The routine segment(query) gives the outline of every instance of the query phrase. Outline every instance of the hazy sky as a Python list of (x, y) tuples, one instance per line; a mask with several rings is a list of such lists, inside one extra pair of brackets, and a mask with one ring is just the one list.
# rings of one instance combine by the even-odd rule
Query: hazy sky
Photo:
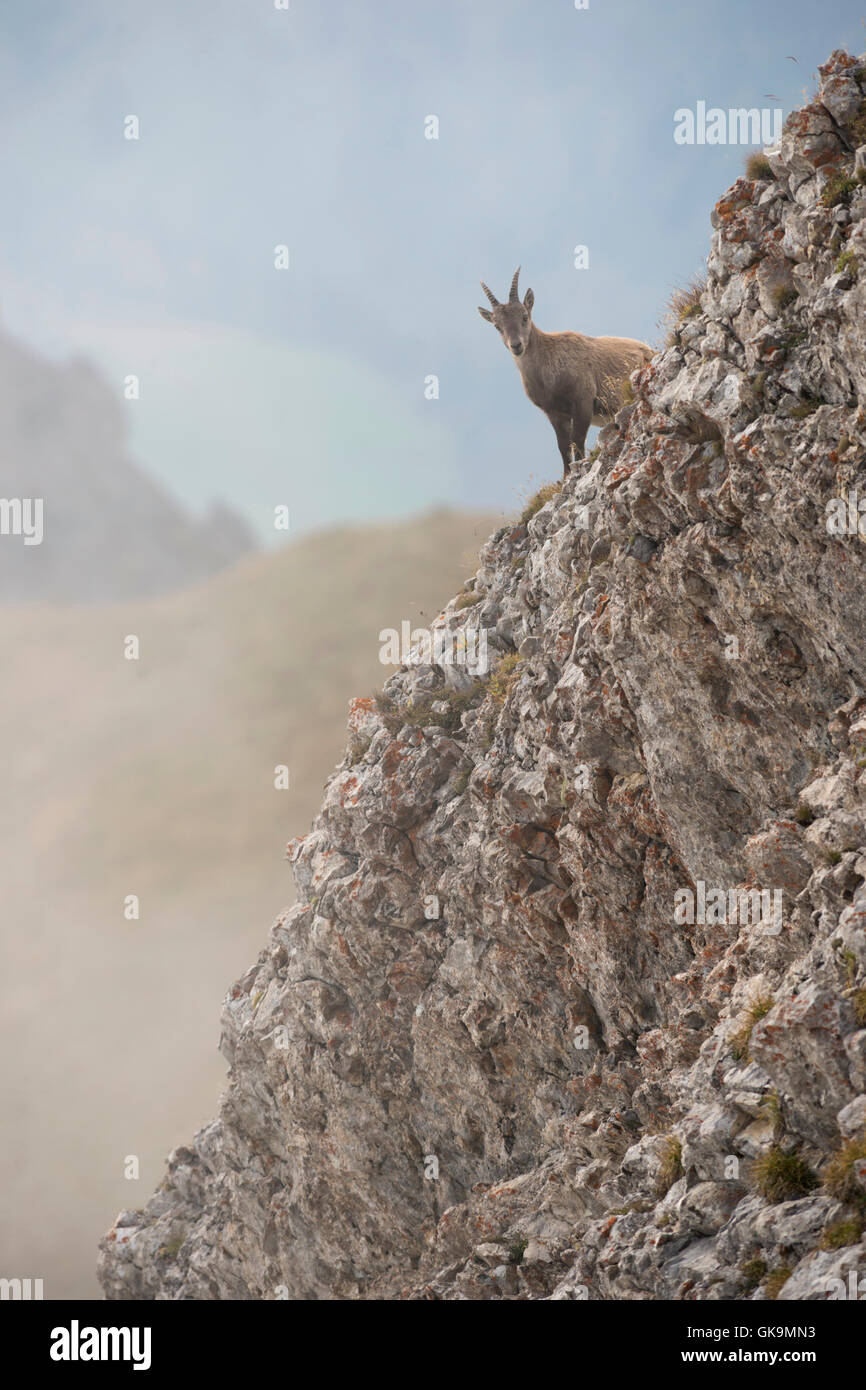
[[(296, 530), (348, 518), (403, 515), (434, 502), (515, 506), (521, 492), (561, 473), (553, 431), (522, 393), (517, 371), (493, 330), (477, 316), (481, 277), (503, 298), (518, 261), (541, 327), (657, 339), (659, 315), (671, 290), (699, 270), (706, 256), (711, 205), (743, 168), (743, 147), (675, 145), (673, 112), (697, 104), (793, 108), (814, 89), (815, 67), (837, 46), (866, 50), (862, 0), (724, 0), (591, 0), (587, 11), (568, 0), (291, 0), (288, 12), (256, 0), (0, 0), (0, 317), (8, 329), (50, 356), (85, 355), (100, 363), (121, 394), (126, 373), (141, 376), (141, 400), (127, 404), (134, 455), (197, 512), (216, 496), (229, 500), (264, 527), (276, 502), (288, 502)], [(273, 268), (276, 244), (289, 246), (290, 269)], [(576, 244), (589, 246), (590, 270), (572, 265)], [(439, 400), (424, 400), (427, 375), (439, 376)], [(124, 139), (126, 116), (139, 117), (140, 139)], [(439, 118), (439, 140), (424, 138), (429, 115)]]

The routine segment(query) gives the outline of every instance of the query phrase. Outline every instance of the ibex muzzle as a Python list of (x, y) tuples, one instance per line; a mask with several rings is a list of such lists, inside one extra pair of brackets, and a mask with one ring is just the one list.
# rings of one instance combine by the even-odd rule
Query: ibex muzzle
[(500, 303), (482, 281), (482, 287), (492, 308), (479, 307), (479, 313), (496, 328), (518, 365), (527, 396), (546, 413), (555, 431), (566, 475), (576, 459), (583, 456), (587, 431), (591, 424), (600, 425), (610, 420), (622, 404), (625, 380), (652, 357), (653, 351), (647, 344), (633, 339), (610, 337), (592, 338), (575, 332), (545, 333), (532, 324), (533, 291), (528, 289), (521, 304), (518, 292), (519, 266), (513, 277), (507, 303)]

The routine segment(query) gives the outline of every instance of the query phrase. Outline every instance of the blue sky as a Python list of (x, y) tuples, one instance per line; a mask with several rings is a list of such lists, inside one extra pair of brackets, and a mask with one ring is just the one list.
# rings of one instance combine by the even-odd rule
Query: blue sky
[[(514, 509), (522, 494), (561, 472), (553, 431), (523, 394), (517, 372), (493, 330), (477, 316), (481, 277), (502, 297), (519, 261), (539, 327), (658, 339), (658, 318), (671, 291), (701, 268), (707, 252), (711, 205), (743, 168), (743, 147), (675, 145), (673, 112), (697, 104), (793, 108), (814, 90), (816, 66), (837, 46), (866, 50), (863, 0), (803, 1), (594, 0), (581, 12), (571, 0), (331, 0), (291, 0), (287, 13), (268, 0), (74, 0), (7, 1), (0, 9), (0, 149), (4, 214), (0, 221), (0, 317), (6, 328), (52, 358), (83, 354), (100, 364), (121, 395), (124, 375), (140, 375), (141, 400), (127, 403), (132, 452), (196, 513), (217, 497), (231, 501), (264, 529), (276, 503), (288, 503), (296, 531), (353, 518), (399, 517), (438, 503)], [(289, 270), (272, 267), (276, 244), (289, 246)], [(128, 114), (140, 118), (140, 140), (122, 138)], [(589, 246), (590, 269), (573, 268), (576, 244)], [(424, 400), (424, 381), (439, 376), (439, 400)], [(425, 117), (439, 119), (439, 140), (424, 139)]]

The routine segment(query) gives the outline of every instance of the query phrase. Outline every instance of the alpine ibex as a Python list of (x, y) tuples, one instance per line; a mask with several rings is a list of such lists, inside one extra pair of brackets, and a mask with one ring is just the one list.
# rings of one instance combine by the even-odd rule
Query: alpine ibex
[(517, 363), (528, 398), (545, 412), (554, 428), (566, 476), (575, 460), (582, 457), (589, 425), (600, 425), (610, 420), (623, 403), (624, 380), (654, 355), (649, 345), (634, 339), (614, 337), (589, 337), (575, 332), (545, 333), (532, 324), (533, 291), (528, 289), (521, 305), (518, 295), (519, 266), (513, 278), (507, 304), (501, 304), (482, 281), (482, 287), (493, 309), (479, 308), (479, 313), (498, 330)]

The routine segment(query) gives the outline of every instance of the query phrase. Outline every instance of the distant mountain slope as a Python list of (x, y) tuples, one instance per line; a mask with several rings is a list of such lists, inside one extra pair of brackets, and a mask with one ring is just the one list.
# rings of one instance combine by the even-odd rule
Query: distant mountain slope
[(218, 503), (204, 521), (193, 519), (128, 457), (123, 402), (94, 368), (79, 360), (57, 365), (42, 359), (0, 331), (0, 494), (5, 498), (42, 498), (44, 535), (40, 544), (25, 545), (21, 535), (0, 534), (0, 602), (43, 599), (80, 602), (135, 597), (167, 592), (214, 573), (256, 548), (256, 539), (244, 519), (224, 505)]
[[(276, 553), (261, 554), (179, 596), (89, 608), (0, 607), (0, 642), (10, 658), (0, 687), (0, 756), (5, 772), (0, 809), (0, 880), (3, 884), (0, 993), (0, 1110), (10, 1136), (0, 1172), (0, 1244), (9, 1268), (45, 1277), (45, 1296), (99, 1296), (94, 1271), (98, 1235), (121, 1207), (141, 1204), (158, 1179), (164, 1152), (212, 1112), (225, 1077), (214, 1021), (223, 995), (256, 947), (262, 919), (272, 918), (294, 897), (284, 843), (309, 827), (325, 779), (341, 755), (348, 698), (369, 693), (390, 674), (378, 661), (380, 628), (427, 621), (477, 562), (478, 548), (498, 520), (439, 513), (400, 524), (317, 533)], [(141, 1160), (141, 1181), (123, 1180), (123, 1161), (131, 1153)], [(140, 661), (122, 658), (127, 634), (140, 637)], [(274, 767), (290, 768), (290, 790), (274, 789)], [(124, 898), (138, 895), (140, 919), (124, 919)]]

